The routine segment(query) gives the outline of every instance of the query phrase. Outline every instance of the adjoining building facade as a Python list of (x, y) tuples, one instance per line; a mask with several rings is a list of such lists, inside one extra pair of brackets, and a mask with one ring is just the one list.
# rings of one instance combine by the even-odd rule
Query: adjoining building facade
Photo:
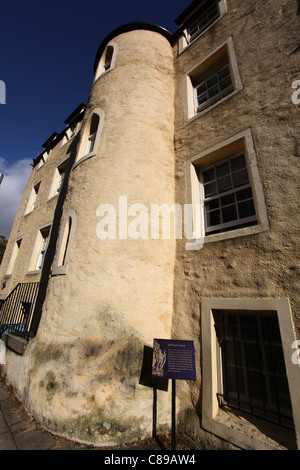
[(178, 382), (178, 420), (180, 428), (198, 443), (199, 448), (291, 449), (300, 447), (300, 374), (298, 352), (300, 327), (299, 260), (299, 106), (292, 99), (293, 85), (299, 78), (299, 14), (296, 1), (194, 0), (177, 19), (178, 30), (173, 34), (158, 26), (145, 23), (128, 23), (109, 34), (100, 45), (94, 64), (94, 79), (87, 104), (82, 104), (65, 120), (66, 128), (60, 133), (53, 133), (43, 146), (44, 150), (35, 160), (10, 236), (0, 270), (2, 308), (0, 312), (0, 334), (8, 349), (2, 372), (28, 410), (48, 430), (78, 441), (100, 445), (113, 445), (151, 435), (154, 425), (161, 431), (170, 431), (171, 409), (170, 391), (165, 383), (151, 379), (151, 350), (154, 338), (194, 340), (197, 380)]

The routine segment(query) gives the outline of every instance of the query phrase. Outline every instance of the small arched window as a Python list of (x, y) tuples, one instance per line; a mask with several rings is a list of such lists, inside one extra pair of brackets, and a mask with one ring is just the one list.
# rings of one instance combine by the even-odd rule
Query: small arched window
[(71, 247), (73, 240), (76, 221), (76, 215), (74, 211), (70, 211), (64, 220), (62, 227), (58, 248), (55, 264), (52, 271), (52, 275), (66, 274), (68, 262), (69, 262), (71, 251)]
[(112, 60), (114, 49), (111, 45), (107, 47), (105, 55), (105, 59), (103, 67), (102, 72), (103, 73), (110, 69), (111, 67)]
[(74, 167), (83, 161), (95, 155), (96, 155), (100, 139), (101, 130), (103, 125), (104, 115), (103, 111), (97, 108), (93, 110), (85, 126), (82, 134), (81, 141), (75, 163)]
[(95, 76), (95, 81), (101, 76), (105, 73), (114, 69), (116, 57), (117, 48), (117, 44), (113, 42), (110, 42), (107, 46), (103, 53), (98, 65)]
[(93, 114), (91, 120), (90, 118), (89, 132), (86, 150), (84, 155), (87, 155), (92, 152), (93, 152), (95, 145), (96, 136), (99, 125), (99, 121), (100, 121), (99, 115), (95, 114)]

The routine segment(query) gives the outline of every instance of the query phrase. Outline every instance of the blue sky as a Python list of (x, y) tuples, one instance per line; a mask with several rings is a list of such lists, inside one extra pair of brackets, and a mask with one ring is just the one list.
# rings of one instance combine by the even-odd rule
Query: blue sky
[(49, 2), (33, 0), (14, 0), (0, 3), (0, 80), (4, 82), (6, 87), (6, 104), (0, 104), (0, 172), (6, 174), (0, 188), (0, 233), (8, 236), (26, 182), (31, 169), (30, 161), (42, 152), (42, 145), (53, 132), (61, 132), (65, 126), (64, 121), (81, 102), (87, 102), (89, 92), (93, 78), (93, 64), (98, 47), (107, 34), (119, 26), (134, 21), (143, 21), (157, 24), (174, 33), (177, 29), (174, 20), (191, 2), (191, 0), (113, 0), (109, 1), (95, 0), (53, 0)]

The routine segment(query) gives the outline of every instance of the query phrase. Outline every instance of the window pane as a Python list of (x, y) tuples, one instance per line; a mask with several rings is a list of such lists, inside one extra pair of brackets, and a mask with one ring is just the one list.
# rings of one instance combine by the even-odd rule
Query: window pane
[(254, 404), (259, 405), (263, 407), (262, 401), (263, 393), (263, 383), (261, 379), (261, 375), (259, 371), (257, 371), (249, 370), (248, 375), (249, 373), (249, 393)]
[(207, 210), (210, 211), (219, 207), (219, 198), (217, 198), (213, 200), (208, 202), (207, 205)]
[(238, 387), (238, 391), (240, 399), (241, 400), (245, 403), (247, 399), (247, 387), (245, 371), (243, 368), (238, 368), (237, 371), (238, 376), (237, 379)]
[(215, 172), (214, 168), (207, 170), (203, 172), (203, 179), (204, 183), (211, 181), (215, 179)]
[(200, 85), (197, 89), (197, 94), (198, 96), (205, 92), (206, 92), (206, 84), (202, 84), (204, 85)]
[(284, 359), (282, 351), (282, 348), (277, 346), (271, 346), (271, 349), (272, 359), (274, 363), (275, 365), (276, 363), (276, 372), (277, 374), (282, 375), (285, 373), (285, 366)]
[(111, 66), (112, 59), (113, 53), (113, 48), (112, 46), (108, 46), (107, 49), (105, 59), (104, 71), (108, 70)]
[(225, 196), (224, 195), (221, 199), (220, 197), (221, 205), (224, 206), (228, 205), (234, 203), (235, 203), (235, 199), (234, 194), (230, 194)]
[(230, 86), (231, 86), (231, 79), (232, 78), (228, 77), (226, 78), (221, 81), (220, 82), (219, 86), (221, 91), (224, 90)]
[(242, 201), (248, 199), (252, 199), (252, 192), (251, 188), (249, 188), (236, 192), (236, 197), (237, 201)]
[(207, 86), (208, 88), (212, 88), (213, 86), (217, 85), (217, 77), (216, 75), (207, 80)]
[[(198, 169), (199, 180), (203, 181), (204, 199), (205, 211), (211, 211), (219, 207), (223, 211), (219, 214), (221, 218), (218, 228), (215, 224), (210, 223), (206, 225), (206, 233), (211, 234), (222, 231), (232, 230), (232, 228), (237, 228), (251, 224), (256, 223), (256, 215), (254, 202), (244, 155), (241, 155), (230, 157), (204, 170)], [(212, 216), (207, 217), (207, 221), (211, 221)]]
[(218, 73), (218, 76), (220, 81), (224, 79), (224, 78), (228, 78), (230, 75), (229, 66), (228, 66), (224, 68)]
[(233, 187), (238, 187), (249, 183), (248, 173), (246, 169), (235, 173), (234, 172), (232, 176), (233, 182)]
[(230, 174), (230, 171), (229, 164), (230, 163), (226, 162), (225, 163), (221, 165), (216, 167), (216, 172), (217, 178), (219, 178), (226, 175)]
[(268, 341), (272, 343), (272, 344), (276, 344), (280, 345), (281, 343), (281, 338), (280, 334), (279, 325), (277, 319), (273, 317), (262, 317), (260, 321), (261, 326), (262, 330), (262, 338), (266, 341)]
[(254, 340), (254, 342), (257, 338), (257, 321), (255, 316), (249, 315), (244, 315), (240, 316), (240, 325), (242, 329), (242, 336), (245, 341)]
[(244, 168), (246, 168), (246, 164), (245, 160), (244, 155), (241, 155), (241, 156), (232, 160), (231, 159), (230, 165), (231, 163), (231, 168), (232, 172), (234, 172), (240, 170)]
[(216, 190), (216, 183), (214, 182), (210, 183), (209, 183), (204, 186), (205, 193), (205, 197), (209, 197), (215, 195), (217, 191)]
[(209, 98), (213, 98), (215, 96), (219, 93), (219, 87), (216, 85), (215, 87), (208, 89), (208, 96)]
[(225, 317), (224, 315), (225, 331), (225, 338), (234, 338), (236, 335), (236, 329), (237, 325), (236, 321), (236, 317), (231, 315), (226, 315)]
[(196, 33), (198, 29), (197, 24), (196, 26), (192, 26), (189, 28), (189, 32), (190, 36), (192, 36)]
[(238, 207), (239, 217), (241, 219), (255, 215), (255, 208), (254, 204), (252, 200), (249, 200), (249, 201), (238, 203)]
[(228, 54), (223, 56), (223, 57), (215, 62), (201, 73), (189, 78), (191, 78), (193, 87), (196, 92), (197, 97), (202, 96), (202, 94), (206, 94), (208, 102), (203, 108), (214, 105), (219, 100), (220, 100), (234, 90), (233, 82), (231, 77)]
[(89, 134), (91, 135), (95, 133), (96, 133), (99, 123), (99, 116), (96, 114), (95, 113), (92, 117), (90, 128), (90, 132)]
[(260, 352), (255, 341), (253, 342), (249, 342), (245, 343), (246, 357), (248, 367), (258, 370), (260, 369)]
[(229, 341), (226, 341), (226, 348), (225, 352), (226, 356), (226, 361), (228, 365), (234, 365), (235, 363), (235, 352), (234, 343), (235, 342), (227, 340)]
[(200, 95), (197, 100), (198, 102), (198, 106), (199, 106), (204, 103), (208, 100), (208, 96), (207, 93), (203, 93), (205, 94)]
[(233, 397), (231, 398), (236, 398), (238, 397), (237, 388), (236, 372), (236, 368), (231, 366), (227, 365), (226, 369), (227, 373), (227, 391), (226, 396)]
[(231, 205), (233, 206), (228, 206), (222, 209), (222, 215), (223, 223), (231, 222), (232, 221), (237, 219), (237, 213), (235, 205)]
[(208, 8), (200, 15), (196, 21), (194, 21), (188, 29), (189, 37), (190, 35), (190, 40), (192, 40), (214, 21), (214, 20), (218, 18), (219, 14), (219, 11), (218, 6), (216, 1), (213, 5)]
[(221, 217), (220, 210), (215, 210), (217, 211), (207, 212), (206, 217), (207, 215), (207, 226), (209, 227), (217, 225), (221, 223)]
[(284, 377), (282, 378), (277, 378), (277, 387), (279, 396), (279, 400), (281, 408), (282, 411), (289, 416), (292, 416), (291, 408), (290, 407), (290, 396), (289, 391), (288, 384)]
[(217, 185), (218, 183), (218, 191), (219, 193), (224, 192), (231, 189), (232, 188), (231, 177), (229, 176), (223, 178), (218, 180)]

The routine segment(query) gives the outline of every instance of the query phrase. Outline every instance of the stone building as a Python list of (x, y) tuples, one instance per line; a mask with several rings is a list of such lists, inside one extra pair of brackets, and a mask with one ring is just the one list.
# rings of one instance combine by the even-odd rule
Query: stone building
[(299, 259), (299, 105), (292, 97), (299, 79), (299, 13), (296, 1), (194, 0), (175, 21), (179, 29), (173, 34), (161, 27), (145, 23), (129, 23), (110, 33), (101, 43), (94, 63), (94, 78), (87, 105), (82, 104), (66, 119), (64, 131), (52, 134), (43, 146), (43, 151), (35, 160), (10, 236), (0, 270), (2, 308), (0, 312), (1, 335), (6, 344), (6, 364), (1, 370), (27, 409), (46, 429), (75, 440), (100, 445), (112, 445), (151, 435), (154, 423), (160, 431), (170, 431), (170, 386), (151, 378), (151, 350), (154, 338), (191, 340), (195, 343), (196, 381), (178, 381), (178, 426), (202, 448), (289, 449), (300, 447), (300, 376), (297, 349), (300, 330)]

